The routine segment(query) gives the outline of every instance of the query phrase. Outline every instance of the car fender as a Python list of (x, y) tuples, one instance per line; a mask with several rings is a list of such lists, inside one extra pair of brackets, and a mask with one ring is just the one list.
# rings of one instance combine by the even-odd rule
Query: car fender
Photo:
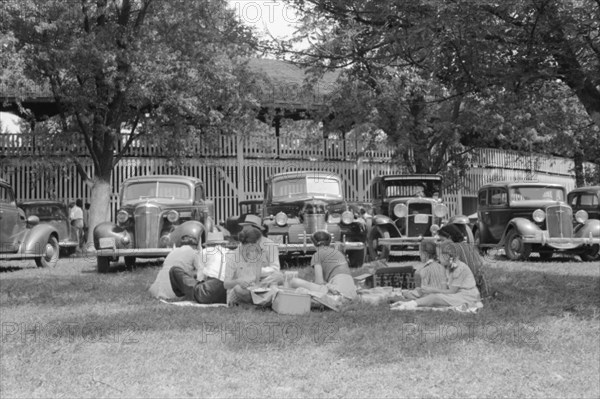
[(384, 230), (389, 232), (390, 237), (400, 237), (401, 235), (398, 229), (391, 218), (387, 216), (383, 215), (375, 215), (372, 220), (372, 228)]
[(451, 217), (446, 224), (458, 224), (469, 225), (470, 223), (468, 216), (462, 215), (456, 215), (452, 217)]
[(500, 245), (504, 243), (507, 235), (510, 230), (514, 229), (522, 236), (534, 236), (542, 230), (533, 222), (528, 219), (519, 217), (510, 220), (506, 227), (500, 243)]
[(206, 234), (207, 228), (200, 222), (195, 220), (191, 220), (183, 223), (175, 228), (168, 236), (170, 245), (180, 246), (180, 242), (182, 237), (186, 235), (194, 237), (201, 238), (202, 242), (206, 242)]
[(588, 219), (584, 224), (580, 224), (575, 230), (575, 237), (580, 238), (586, 237), (590, 237), (590, 235), (595, 238), (600, 237), (600, 220), (596, 219)]
[(58, 239), (58, 232), (52, 225), (46, 224), (38, 224), (40, 225), (33, 226), (26, 234), (23, 239), (20, 252), (26, 254), (43, 254), (45, 251), (45, 247), (51, 235), (54, 235)]
[(93, 235), (94, 244), (96, 248), (100, 248), (99, 242), (101, 238), (114, 238), (116, 248), (123, 248), (127, 247), (123, 244), (123, 239), (127, 238), (128, 243), (133, 242), (134, 238), (126, 230), (121, 227), (110, 222), (102, 222), (95, 227)]

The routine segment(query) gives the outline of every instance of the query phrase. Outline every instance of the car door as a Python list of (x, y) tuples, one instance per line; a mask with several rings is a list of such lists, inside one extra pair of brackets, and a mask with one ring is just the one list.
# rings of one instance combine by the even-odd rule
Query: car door
[(0, 252), (16, 252), (18, 249), (18, 244), (19, 232), (25, 229), (24, 221), (16, 206), (12, 189), (9, 187), (4, 185), (0, 185)]
[(488, 227), (491, 242), (498, 243), (501, 239), (507, 225), (511, 218), (511, 214), (508, 202), (508, 190), (504, 187), (494, 187), (489, 190), (488, 203), (489, 204), (488, 211), (489, 212), (488, 217), (489, 222)]

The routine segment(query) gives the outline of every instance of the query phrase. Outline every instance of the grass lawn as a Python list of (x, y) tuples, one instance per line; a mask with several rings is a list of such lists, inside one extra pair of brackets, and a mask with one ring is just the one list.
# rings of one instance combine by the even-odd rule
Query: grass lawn
[[(55, 269), (36, 269), (32, 262), (10, 262), (0, 267), (0, 316), (1, 320), (0, 397), (288, 397), (487, 397), (600, 398), (600, 265), (564, 258), (553, 258), (551, 263), (533, 260), (524, 264), (492, 258), (487, 273), (488, 282), (500, 294), (487, 302), (477, 315), (442, 312), (390, 311), (386, 305), (351, 304), (342, 312), (314, 311), (304, 316), (281, 316), (272, 311), (249, 308), (200, 308), (169, 306), (151, 298), (146, 291), (161, 267), (150, 262), (130, 272), (118, 267), (106, 276), (95, 273), (95, 260), (61, 259)], [(401, 258), (399, 264), (417, 263), (416, 258)]]

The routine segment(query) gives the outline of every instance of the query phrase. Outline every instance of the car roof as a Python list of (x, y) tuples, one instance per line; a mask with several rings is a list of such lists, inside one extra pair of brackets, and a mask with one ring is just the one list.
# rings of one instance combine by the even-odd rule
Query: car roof
[(390, 174), (388, 175), (383, 175), (377, 176), (373, 178), (373, 182), (380, 181), (394, 181), (413, 180), (436, 181), (441, 181), (443, 176), (436, 174)]
[(600, 193), (600, 185), (596, 186), (590, 186), (580, 187), (573, 189), (570, 193), (589, 192), (593, 192)]
[(291, 177), (313, 177), (325, 178), (329, 177), (341, 180), (341, 176), (333, 172), (323, 171), (315, 171), (310, 170), (306, 171), (295, 171), (278, 173), (271, 176), (268, 180), (276, 180), (285, 179)]
[(40, 199), (38, 200), (26, 200), (18, 202), (19, 206), (26, 205), (42, 205), (40, 204), (47, 205), (54, 205), (67, 206), (64, 202), (55, 200), (48, 200)]
[(160, 180), (181, 182), (197, 184), (195, 183), (203, 183), (200, 179), (195, 177), (178, 175), (148, 175), (146, 176), (138, 176), (129, 178), (124, 181), (124, 183), (154, 181)]
[(540, 187), (557, 188), (561, 188), (565, 189), (564, 185), (557, 183), (548, 183), (536, 181), (498, 181), (494, 182), (488, 183), (480, 187), (479, 191), (480, 190), (492, 187), (504, 187), (508, 188), (525, 186), (532, 187)]

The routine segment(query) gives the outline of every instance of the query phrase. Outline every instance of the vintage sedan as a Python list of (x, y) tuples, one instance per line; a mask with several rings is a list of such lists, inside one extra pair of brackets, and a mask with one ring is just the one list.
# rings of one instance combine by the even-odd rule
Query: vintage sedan
[[(473, 232), (477, 245), (481, 248), (503, 247), (507, 257), (512, 260), (526, 260), (532, 252), (538, 252), (541, 258), (550, 258), (554, 252), (558, 251), (578, 254), (585, 258), (597, 251), (596, 245), (600, 243), (600, 220), (588, 219), (587, 211), (579, 210), (573, 216), (573, 209), (565, 201), (567, 197), (565, 186), (558, 184), (535, 182), (494, 182), (482, 186), (478, 193), (477, 223)], [(574, 229), (573, 218), (581, 225)]]
[(41, 224), (38, 216), (33, 215), (27, 216), (21, 208), (17, 207), (13, 189), (6, 181), (0, 179), (0, 260), (10, 260), (33, 259), (38, 267), (54, 267), (58, 261), (59, 256), (58, 233), (57, 229), (49, 224)]
[(182, 236), (191, 235), (201, 239), (204, 244), (207, 233), (219, 228), (214, 223), (214, 207), (212, 201), (206, 199), (204, 184), (197, 178), (173, 175), (157, 175), (130, 178), (126, 180), (120, 189), (120, 207), (116, 216), (116, 223), (106, 222), (94, 227), (94, 244), (97, 250), (97, 271), (103, 273), (108, 271), (111, 260), (117, 260), (119, 256), (123, 256), (127, 266), (133, 266), (137, 258), (157, 258), (166, 256), (179, 242)]
[[(580, 211), (585, 211), (588, 215), (588, 219), (593, 219), (600, 220), (600, 186), (590, 186), (573, 189), (567, 196), (567, 202), (572, 208), (576, 215)], [(582, 259), (589, 261), (600, 260), (600, 245), (594, 245), (591, 251), (586, 253), (581, 254)], [(575, 232), (586, 225), (575, 220)]]
[(406, 248), (416, 248), (423, 239), (434, 239), (436, 233), (443, 224), (450, 223), (456, 224), (464, 234), (466, 241), (473, 242), (468, 217), (459, 214), (449, 219), (449, 211), (447, 206), (443, 203), (441, 195), (442, 179), (440, 175), (415, 174), (403, 175), (394, 175), (376, 176), (371, 183), (370, 190), (372, 205), (372, 217), (369, 222), (368, 241), (369, 252), (372, 259), (387, 259), (391, 251)]
[(262, 215), (267, 236), (278, 244), (280, 254), (287, 259), (303, 255), (314, 253), (315, 248), (311, 241), (311, 235), (318, 230), (326, 230), (331, 234), (334, 245), (347, 255), (350, 267), (360, 267), (364, 263), (366, 252), (366, 227), (365, 220), (356, 207), (351, 206), (344, 198), (341, 177), (336, 174), (320, 171), (296, 171), (276, 174), (267, 179), (265, 186)]
[(64, 203), (59, 201), (45, 200), (30, 200), (18, 203), (18, 207), (22, 209), (25, 213), (26, 217), (37, 216), (41, 224), (48, 224), (54, 227), (58, 234), (58, 244), (62, 253), (66, 255), (70, 255), (74, 253), (78, 245), (78, 238), (76, 229), (71, 224), (69, 217), (69, 211), (68, 206)]

